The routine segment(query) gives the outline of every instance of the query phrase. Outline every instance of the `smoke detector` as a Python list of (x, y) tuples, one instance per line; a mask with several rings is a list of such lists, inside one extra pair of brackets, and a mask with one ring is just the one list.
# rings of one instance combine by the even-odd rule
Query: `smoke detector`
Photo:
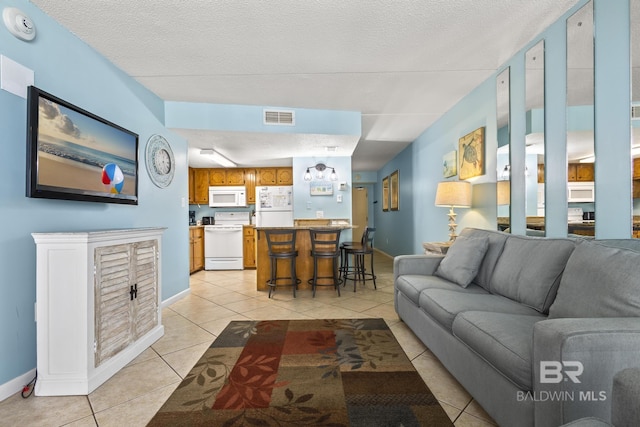
[(5, 25), (11, 34), (20, 39), (26, 41), (30, 41), (34, 39), (36, 35), (36, 29), (32, 20), (24, 13), (16, 8), (8, 7), (3, 10), (3, 20)]

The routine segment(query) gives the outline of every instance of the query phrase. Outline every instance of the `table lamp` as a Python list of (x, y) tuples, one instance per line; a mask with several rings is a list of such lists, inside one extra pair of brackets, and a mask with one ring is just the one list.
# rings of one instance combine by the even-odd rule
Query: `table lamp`
[(453, 242), (457, 237), (455, 233), (457, 225), (455, 222), (456, 214), (454, 211), (454, 207), (465, 208), (471, 207), (471, 184), (466, 181), (444, 181), (438, 183), (436, 195), (435, 205), (441, 207), (450, 207), (450, 210), (448, 214), (449, 220), (449, 242)]

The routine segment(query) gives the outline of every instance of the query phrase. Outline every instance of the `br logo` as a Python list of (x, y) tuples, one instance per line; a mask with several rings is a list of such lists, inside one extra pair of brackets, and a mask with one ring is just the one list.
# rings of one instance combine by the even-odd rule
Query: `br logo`
[(580, 383), (579, 377), (583, 372), (584, 368), (582, 363), (578, 361), (540, 361), (540, 383), (559, 383), (568, 379), (575, 383)]

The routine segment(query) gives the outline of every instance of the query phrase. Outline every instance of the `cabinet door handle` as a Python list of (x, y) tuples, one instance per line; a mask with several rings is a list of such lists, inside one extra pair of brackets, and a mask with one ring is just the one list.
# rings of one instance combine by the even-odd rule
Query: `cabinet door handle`
[(130, 300), (132, 300), (135, 298), (137, 298), (137, 284), (135, 284), (130, 287)]

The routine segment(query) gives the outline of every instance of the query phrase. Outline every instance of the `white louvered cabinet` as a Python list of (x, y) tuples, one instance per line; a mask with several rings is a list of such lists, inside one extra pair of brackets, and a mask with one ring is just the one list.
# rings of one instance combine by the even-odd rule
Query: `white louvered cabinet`
[(164, 227), (139, 229), (68, 233), (32, 233), (37, 245), (37, 289), (36, 300), (37, 334), (37, 361), (38, 377), (35, 392), (39, 396), (89, 394), (162, 336), (164, 331), (161, 321), (160, 299), (161, 279), (160, 270), (161, 237)]

